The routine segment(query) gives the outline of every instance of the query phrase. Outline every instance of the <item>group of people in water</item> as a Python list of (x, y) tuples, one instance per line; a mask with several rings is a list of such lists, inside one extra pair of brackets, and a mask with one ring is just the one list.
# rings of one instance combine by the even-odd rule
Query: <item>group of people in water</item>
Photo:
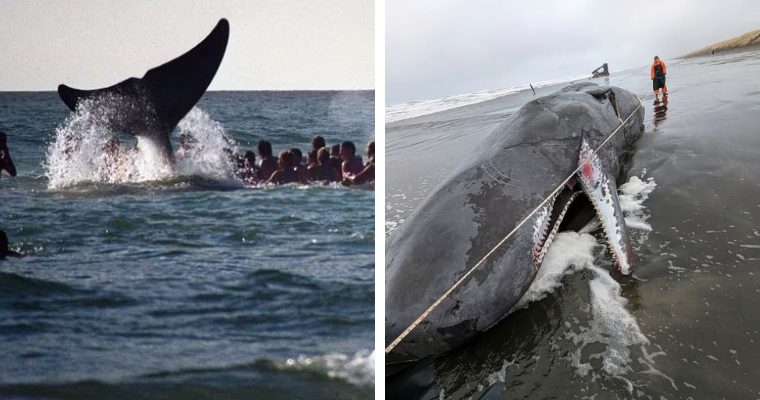
[[(275, 158), (271, 143), (265, 140), (260, 140), (257, 147), (259, 159), (257, 163), (255, 152), (249, 150), (241, 155), (229, 151), (229, 155), (235, 164), (237, 177), (249, 185), (269, 184), (278, 185), (292, 183), (306, 184), (311, 183), (340, 183), (347, 186), (374, 185), (374, 140), (368, 143), (366, 149), (366, 162), (357, 154), (354, 142), (346, 141), (328, 148), (323, 137), (318, 135), (312, 139), (312, 147), (305, 158), (299, 148), (284, 149)], [(7, 135), (0, 131), (0, 178), (3, 170), (15, 177), (17, 172), (7, 145)], [(7, 237), (4, 231), (0, 230), (0, 259), (10, 256), (18, 256), (19, 254), (9, 250)], [(192, 147), (193, 139), (186, 135), (180, 135), (179, 156)], [(104, 149), (106, 155), (117, 156), (119, 145), (115, 140), (107, 143)]]
[(257, 164), (255, 153), (250, 149), (242, 155), (231, 154), (237, 166), (237, 176), (247, 184), (278, 184), (299, 183), (306, 184), (314, 182), (325, 183), (339, 182), (347, 186), (374, 184), (374, 140), (368, 143), (366, 149), (367, 161), (363, 162), (361, 156), (357, 155), (354, 143), (350, 141), (345, 141), (328, 148), (323, 137), (318, 135), (312, 139), (312, 147), (305, 157), (299, 148), (294, 148), (281, 151), (275, 159), (271, 143), (265, 140), (259, 140), (257, 147), (259, 159)]

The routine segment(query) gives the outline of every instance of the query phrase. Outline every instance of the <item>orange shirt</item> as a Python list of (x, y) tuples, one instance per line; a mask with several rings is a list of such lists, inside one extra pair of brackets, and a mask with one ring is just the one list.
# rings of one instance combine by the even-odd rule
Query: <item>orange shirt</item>
[(657, 65), (661, 65), (662, 71), (664, 75), (666, 72), (666, 65), (662, 60), (658, 60), (654, 62), (651, 67), (650, 77), (652, 80), (655, 76), (655, 68)]

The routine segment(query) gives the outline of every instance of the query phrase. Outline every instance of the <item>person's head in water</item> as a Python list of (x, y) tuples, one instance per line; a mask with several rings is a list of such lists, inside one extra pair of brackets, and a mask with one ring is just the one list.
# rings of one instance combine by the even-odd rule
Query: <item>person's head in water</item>
[(118, 151), (120, 147), (120, 142), (118, 138), (114, 137), (114, 138), (109, 139), (104, 145), (103, 149), (106, 154), (111, 155), (115, 155)]
[(272, 157), (272, 144), (265, 140), (260, 140), (258, 143), (258, 148), (259, 156), (262, 158), (268, 158)]
[(300, 149), (296, 148), (291, 148), (290, 151), (293, 155), (295, 163), (293, 164), (297, 165), (301, 164), (303, 160), (303, 155)]
[(318, 164), (321, 166), (328, 165), (330, 161), (330, 154), (326, 147), (321, 147), (317, 153)]
[(278, 164), (279, 168), (284, 169), (291, 169), (295, 166), (294, 157), (293, 153), (289, 150), (284, 150), (279, 153)]
[(249, 169), (253, 168), (255, 165), (255, 155), (253, 151), (249, 150), (247, 151), (246, 151), (243, 157), (244, 167), (244, 168)]
[(180, 144), (180, 148), (184, 150), (189, 150), (197, 141), (193, 136), (187, 133), (182, 133), (179, 137)]
[(325, 139), (321, 136), (320, 135), (316, 135), (312, 140), (312, 147), (314, 150), (318, 150), (321, 148), (326, 147)]
[(336, 144), (331, 147), (331, 157), (338, 158), (340, 158), (340, 144)]
[(353, 142), (349, 141), (346, 141), (340, 144), (340, 156), (343, 161), (348, 161), (352, 160), (355, 156), (355, 146)]
[(1, 131), (0, 132), (0, 146), (5, 146), (7, 143), (7, 136), (5, 132)]
[(374, 140), (367, 144), (367, 153), (368, 159), (373, 158), (375, 153), (375, 144)]

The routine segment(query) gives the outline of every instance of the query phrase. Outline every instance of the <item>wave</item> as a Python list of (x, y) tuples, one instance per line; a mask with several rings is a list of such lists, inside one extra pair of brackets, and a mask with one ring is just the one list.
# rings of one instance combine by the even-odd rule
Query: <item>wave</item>
[[(529, 83), (523, 85), (507, 88), (488, 90), (464, 94), (453, 95), (437, 99), (411, 102), (386, 107), (386, 123), (394, 122), (417, 117), (463, 106), (479, 103), (530, 89)], [(566, 83), (589, 78), (588, 74), (578, 76), (538, 82), (532, 85), (535, 89), (553, 85), (560, 83)]]
[(292, 358), (287, 360), (283, 363), (278, 364), (278, 367), (284, 370), (293, 370), (297, 371), (304, 370), (325, 372), (329, 378), (341, 379), (360, 387), (373, 387), (375, 383), (375, 372), (374, 368), (375, 360), (375, 351), (363, 350), (351, 355), (337, 353), (333, 353), (317, 356), (307, 356), (303, 355), (296, 358)]
[(9, 307), (16, 310), (48, 311), (67, 310), (73, 308), (87, 308), (91, 307), (100, 308), (128, 306), (136, 304), (135, 300), (117, 293), (103, 293), (96, 291), (78, 288), (62, 283), (26, 277), (12, 273), (0, 272), (0, 307)]
[(351, 354), (333, 353), (321, 355), (304, 356), (283, 360), (261, 359), (249, 364), (231, 366), (200, 368), (192, 368), (152, 373), (133, 378), (114, 381), (91, 380), (57, 383), (17, 383), (0, 385), (0, 399), (45, 399), (49, 398), (66, 399), (104, 398), (115, 399), (158, 399), (173, 398), (212, 399), (249, 399), (253, 398), (284, 399), (372, 399), (374, 392), (374, 352), (364, 350)]

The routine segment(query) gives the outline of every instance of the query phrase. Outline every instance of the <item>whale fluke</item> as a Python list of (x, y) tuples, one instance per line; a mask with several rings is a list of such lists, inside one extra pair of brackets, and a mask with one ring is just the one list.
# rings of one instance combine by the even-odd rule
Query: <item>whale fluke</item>
[[(200, 99), (210, 84), (218, 69), (223, 58), (229, 38), (229, 22), (222, 18), (207, 37), (189, 51), (170, 61), (147, 71), (142, 78), (129, 78), (112, 86), (91, 90), (76, 89), (62, 84), (57, 87), (59, 95), (68, 108), (74, 111), (79, 102), (86, 99), (112, 95), (118, 102), (129, 103), (126, 113), (114, 113), (118, 116), (109, 120), (115, 129), (135, 135), (152, 137), (163, 143), (170, 153), (169, 135), (174, 128)], [(134, 113), (151, 113), (147, 117)]]

